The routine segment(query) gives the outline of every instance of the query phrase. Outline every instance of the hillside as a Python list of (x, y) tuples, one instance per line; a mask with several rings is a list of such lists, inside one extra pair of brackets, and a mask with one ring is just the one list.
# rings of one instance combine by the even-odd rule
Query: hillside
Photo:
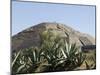
[(13, 36), (12, 37), (12, 51), (14, 51), (22, 49), (28, 48), (32, 46), (36, 46), (38, 47), (42, 44), (40, 43), (41, 41), (40, 34), (45, 31), (49, 30), (51, 31), (56, 35), (58, 35), (62, 37), (62, 38), (66, 38), (69, 37), (69, 41), (72, 43), (76, 43), (78, 46), (87, 45), (95, 45), (95, 39), (91, 36), (87, 34), (83, 33), (80, 32), (68, 26), (63, 24), (57, 23), (43, 22), (45, 23), (41, 23), (33, 26), (24, 30)]

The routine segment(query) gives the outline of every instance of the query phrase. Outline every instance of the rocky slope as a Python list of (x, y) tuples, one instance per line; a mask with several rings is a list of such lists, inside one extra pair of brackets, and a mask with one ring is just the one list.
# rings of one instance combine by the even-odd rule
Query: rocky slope
[(40, 32), (41, 33), (49, 29), (50, 30), (56, 35), (58, 35), (62, 37), (63, 38), (70, 36), (69, 37), (71, 43), (75, 43), (79, 46), (86, 45), (95, 45), (95, 39), (91, 36), (87, 34), (85, 34), (75, 30), (72, 28), (66, 25), (57, 23), (43, 22), (45, 23), (41, 23), (37, 25), (36, 25), (24, 30), (21, 32), (20, 32), (17, 34), (13, 36), (12, 37), (12, 51), (20, 50), (21, 49), (28, 48), (32, 46), (38, 46), (39, 48), (41, 40), (40, 36)]

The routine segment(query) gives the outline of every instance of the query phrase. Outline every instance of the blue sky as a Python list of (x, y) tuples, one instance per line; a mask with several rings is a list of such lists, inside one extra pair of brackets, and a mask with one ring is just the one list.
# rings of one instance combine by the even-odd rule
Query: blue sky
[(21, 2), (13, 1), (12, 4), (12, 35), (14, 35), (21, 31), (22, 31), (22, 30), (37, 24), (43, 22), (55, 22), (65, 24), (81, 32), (90, 34), (91, 35), (95, 37), (95, 6), (86, 6), (74, 5), (62, 4), (58, 4), (44, 3), (28, 2)]

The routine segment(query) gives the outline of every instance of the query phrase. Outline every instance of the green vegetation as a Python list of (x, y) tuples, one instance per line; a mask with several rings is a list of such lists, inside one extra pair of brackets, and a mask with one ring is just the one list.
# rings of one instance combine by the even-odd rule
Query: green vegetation
[(24, 73), (30, 73), (47, 72), (64, 71), (77, 70), (77, 68), (81, 66), (83, 63), (86, 64), (86, 69), (90, 69), (90, 67), (87, 61), (85, 61), (86, 59), (86, 54), (85, 54), (81, 51), (79, 47), (76, 46), (76, 44), (70, 44), (70, 43), (67, 38), (63, 39), (60, 37), (56, 35), (56, 36), (49, 31), (47, 31), (43, 32), (40, 36), (41, 36), (41, 46), (39, 48), (35, 47), (27, 48), (29, 49), (20, 50), (14, 53), (12, 57), (12, 66), (11, 64), (13, 74), (15, 73), (19, 74)]

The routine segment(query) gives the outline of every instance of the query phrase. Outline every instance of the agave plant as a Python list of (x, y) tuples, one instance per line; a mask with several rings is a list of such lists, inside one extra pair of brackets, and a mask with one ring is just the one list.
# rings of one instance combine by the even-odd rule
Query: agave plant
[(64, 68), (62, 69), (65, 70), (74, 70), (76, 68), (81, 66), (85, 59), (85, 57), (79, 49), (80, 48), (75, 45), (77, 44), (71, 44), (68, 42), (66, 42), (66, 39), (63, 46), (61, 49), (61, 50), (63, 57), (63, 61), (60, 65), (62, 64)]
[[(49, 66), (47, 71), (55, 71), (55, 67), (54, 69), (55, 66), (53, 65), (56, 65), (57, 61), (61, 58), (60, 53), (61, 42), (59, 41), (62, 40), (58, 37), (57, 39), (52, 33), (53, 32), (48, 31), (43, 34), (42, 35), (42, 44), (41, 49), (42, 53), (41, 56), (45, 58), (48, 62)], [(47, 66), (48, 66), (48, 65), (47, 64)]]
[(39, 48), (35, 47), (32, 47), (27, 49), (21, 50), (15, 53), (14, 58), (12, 62), (12, 66), (13, 72), (18, 73), (27, 73), (42, 72), (60, 71), (69, 70), (73, 70), (78, 67), (80, 67), (83, 62), (84, 62), (85, 58), (82, 53), (79, 49), (80, 48), (75, 45), (77, 44), (70, 44), (70, 43), (67, 38), (67, 42), (66, 40), (59, 37), (60, 36), (56, 36), (49, 30), (47, 31), (44, 32), (44, 33), (40, 35), (41, 39), (41, 46)]
[[(42, 48), (43, 52), (42, 56), (47, 59), (48, 63), (52, 65), (50, 66), (49, 67), (49, 71), (60, 71), (64, 70), (62, 71), (67, 70), (73, 70), (77, 67), (80, 67), (85, 59), (85, 55), (84, 57), (82, 53), (79, 49), (80, 48), (75, 45), (77, 44), (70, 44), (70, 42), (68, 40), (64, 39), (61, 38), (57, 36), (56, 38), (52, 39), (52, 42), (51, 39), (51, 35), (52, 35), (49, 30), (49, 34), (47, 31), (47, 35), (45, 32), (45, 38), (42, 42)], [(50, 33), (50, 37), (49, 35)]]
[(42, 53), (38, 52), (38, 48), (29, 48), (27, 49), (21, 50), (17, 53), (16, 54), (16, 55), (12, 62), (12, 68), (15, 73), (30, 73), (34, 72), (36, 68), (37, 68), (40, 63), (40, 54)]

